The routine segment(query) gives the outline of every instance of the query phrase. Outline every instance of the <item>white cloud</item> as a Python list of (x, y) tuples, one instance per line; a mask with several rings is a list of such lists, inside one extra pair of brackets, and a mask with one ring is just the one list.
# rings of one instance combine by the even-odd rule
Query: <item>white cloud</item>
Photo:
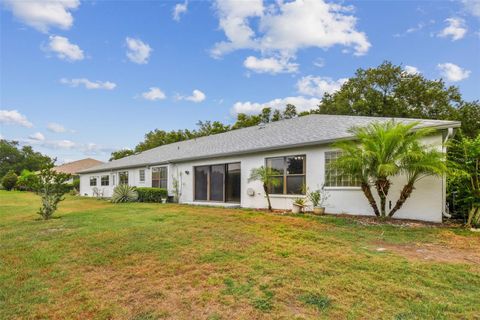
[(315, 77), (310, 75), (301, 78), (296, 85), (299, 93), (306, 95), (313, 96), (321, 98), (325, 93), (332, 93), (339, 90), (341, 87), (348, 79), (344, 78), (341, 78), (337, 80), (334, 80), (328, 77)]
[(80, 4), (80, 0), (30, 0), (26, 1), (22, 0), (5, 0), (6, 5), (13, 13), (15, 17), (24, 23), (44, 33), (47, 33), (50, 27), (58, 27), (67, 30), (73, 25), (73, 18), (70, 11), (76, 9)]
[(50, 141), (46, 141), (42, 144), (46, 147), (52, 148), (55, 149), (70, 149), (76, 146), (76, 143), (72, 141), (68, 140), (48, 140)]
[(460, 18), (449, 18), (444, 21), (448, 24), (447, 25), (438, 35), (440, 37), (451, 37), (452, 41), (454, 41), (462, 39), (465, 35), (467, 31), (464, 20)]
[(404, 68), (404, 70), (407, 74), (414, 75), (420, 74), (420, 70), (416, 67), (408, 65), (407, 64)]
[(442, 76), (444, 77), (449, 81), (453, 82), (457, 82), (468, 78), (471, 72), (471, 71), (464, 69), (459, 66), (452, 63), (441, 63), (443, 64), (438, 64), (437, 67), (440, 71)]
[(50, 41), (47, 49), (48, 51), (56, 53), (58, 58), (70, 61), (83, 60), (84, 58), (84, 54), (81, 48), (77, 45), (70, 42), (68, 38), (60, 36), (50, 36), (49, 39)]
[(315, 66), (321, 68), (325, 66), (325, 60), (322, 58), (318, 58), (316, 59), (315, 59), (313, 63), (314, 65)]
[(243, 1), (229, 0), (217, 0), (215, 8), (219, 17), (219, 26), (224, 31), (227, 41), (216, 43), (211, 52), (214, 57), (218, 57), (229, 52), (239, 49), (251, 49), (259, 51), (264, 55), (269, 56), (273, 54), (288, 58), (294, 58), (297, 51), (304, 48), (313, 47), (327, 49), (335, 45), (340, 45), (354, 48), (355, 55), (364, 55), (371, 46), (365, 34), (356, 30), (357, 18), (349, 14), (353, 11), (351, 6), (344, 6), (333, 3), (327, 3), (322, 0), (299, 0), (288, 2), (278, 1), (267, 6), (264, 5), (262, 0), (249, 1), (247, 6)]
[(126, 54), (129, 60), (135, 63), (140, 64), (144, 64), (148, 63), (148, 60), (153, 49), (149, 45), (138, 39), (127, 37), (126, 40), (126, 44), (128, 49)]
[(150, 86), (149, 91), (142, 93), (142, 97), (147, 100), (153, 101), (162, 100), (166, 98), (166, 96), (164, 92), (159, 88), (155, 87), (151, 87)]
[(81, 85), (82, 85), (87, 89), (97, 89), (112, 90), (116, 88), (116, 84), (112, 82), (108, 81), (103, 82), (101, 81), (96, 81), (94, 82), (89, 80), (85, 78), (81, 78), (69, 79), (63, 78), (59, 81), (63, 84), (69, 85), (69, 86), (73, 87), (77, 87)]
[(295, 105), (298, 112), (307, 111), (315, 108), (319, 105), (320, 100), (316, 98), (307, 98), (300, 96), (292, 97), (280, 98), (269, 101), (264, 103), (250, 102), (236, 102), (231, 109), (231, 113), (234, 114), (240, 113), (253, 114), (259, 113), (263, 108), (268, 107), (274, 109), (283, 110), (287, 104), (291, 104)]
[(37, 132), (29, 136), (30, 139), (37, 141), (43, 141), (45, 140), (45, 136), (41, 133), (39, 132)]
[(0, 123), (6, 124), (10, 124), (19, 125), (30, 128), (34, 125), (23, 115), (16, 110), (0, 110)]
[(250, 56), (245, 59), (244, 64), (245, 67), (257, 73), (268, 73), (272, 74), (283, 73), (292, 73), (298, 71), (298, 64), (289, 62), (289, 59), (283, 58), (278, 59), (273, 57), (269, 58), (257, 58), (253, 56)]
[(197, 103), (204, 101), (206, 99), (206, 95), (201, 91), (197, 89), (193, 90), (193, 91), (191, 96), (177, 96), (177, 99), (180, 100), (185, 100)]
[(462, 2), (466, 10), (472, 15), (478, 17), (480, 17), (480, 1), (478, 0), (462, 0)]
[(181, 15), (186, 13), (188, 9), (188, 2), (186, 1), (182, 4), (183, 3), (176, 4), (173, 10), (172, 18), (176, 21), (180, 21)]
[(62, 125), (57, 123), (48, 123), (47, 128), (49, 131), (57, 133), (62, 133), (66, 132), (66, 128)]

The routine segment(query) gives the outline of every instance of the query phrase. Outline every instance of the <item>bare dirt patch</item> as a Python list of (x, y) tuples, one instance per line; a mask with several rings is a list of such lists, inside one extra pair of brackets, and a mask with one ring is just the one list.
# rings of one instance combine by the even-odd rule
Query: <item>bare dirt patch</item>
[(440, 244), (427, 243), (419, 244), (394, 244), (383, 242), (375, 242), (375, 250), (381, 252), (386, 252), (390, 251), (401, 255), (410, 260), (418, 260), (445, 263), (465, 263), (480, 266), (480, 248), (455, 247), (451, 247)]

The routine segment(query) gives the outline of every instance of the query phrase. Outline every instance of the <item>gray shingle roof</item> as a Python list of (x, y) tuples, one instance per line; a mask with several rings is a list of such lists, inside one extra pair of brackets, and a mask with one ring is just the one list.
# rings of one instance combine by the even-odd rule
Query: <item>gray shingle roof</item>
[[(207, 158), (277, 149), (281, 149), (299, 146), (328, 143), (336, 140), (352, 138), (348, 130), (354, 126), (365, 126), (373, 122), (385, 122), (393, 118), (327, 115), (319, 115), (315, 114), (266, 124), (262, 126), (257, 126), (240, 129), (218, 134), (170, 144), (151, 149), (144, 152), (106, 163), (81, 171), (83, 173), (113, 170), (132, 167)], [(394, 120), (406, 123), (414, 121), (420, 121), (419, 127), (436, 127), (440, 128), (459, 127), (461, 123), (454, 121), (428, 120), (397, 118)]]

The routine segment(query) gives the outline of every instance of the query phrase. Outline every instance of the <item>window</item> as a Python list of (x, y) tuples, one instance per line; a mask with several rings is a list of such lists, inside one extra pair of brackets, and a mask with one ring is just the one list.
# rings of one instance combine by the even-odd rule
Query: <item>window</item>
[(168, 182), (167, 167), (154, 167), (156, 168), (152, 168), (152, 187), (168, 189)]
[(198, 201), (233, 202), (240, 202), (241, 177), (240, 172), (241, 168), (240, 163), (231, 163), (227, 164), (223, 164), (200, 166), (194, 168), (194, 198)]
[(146, 170), (142, 169), (140, 170), (139, 171), (139, 181), (141, 182), (145, 182), (145, 171)]
[(305, 185), (306, 181), (305, 168), (305, 164), (306, 156), (302, 155), (295, 155), (297, 156), (278, 157), (266, 159), (266, 166), (273, 170), (272, 179), (277, 180), (279, 184), (273, 185), (268, 185), (269, 193), (274, 194), (305, 194)]
[(119, 184), (124, 184), (128, 185), (128, 171), (122, 171), (124, 172), (119, 172)]
[(94, 176), (90, 177), (90, 186), (97, 186), (97, 177), (92, 177)]
[(340, 151), (332, 151), (330, 152), (325, 152), (325, 186), (330, 187), (358, 187), (361, 185), (359, 180), (348, 175), (343, 175), (338, 172), (331, 164), (342, 155)]
[(101, 176), (101, 186), (108, 186), (109, 184), (109, 175), (105, 175)]

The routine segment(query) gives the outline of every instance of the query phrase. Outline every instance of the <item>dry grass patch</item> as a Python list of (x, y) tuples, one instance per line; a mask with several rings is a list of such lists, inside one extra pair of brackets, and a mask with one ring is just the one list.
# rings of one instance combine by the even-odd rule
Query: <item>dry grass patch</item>
[[(405, 257), (405, 252), (418, 247), (444, 248), (452, 254), (475, 249), (480, 237), (454, 228), (438, 228), (427, 226), (364, 225), (355, 220), (338, 217), (282, 216), (246, 210), (136, 203), (115, 205), (95, 199), (69, 198), (62, 203), (56, 219), (49, 221), (36, 221), (37, 198), (29, 193), (0, 192), (0, 319), (7, 319), (154, 319), (452, 319), (474, 319), (479, 313), (480, 271), (476, 262)], [(387, 252), (375, 251), (379, 245), (387, 248)]]

